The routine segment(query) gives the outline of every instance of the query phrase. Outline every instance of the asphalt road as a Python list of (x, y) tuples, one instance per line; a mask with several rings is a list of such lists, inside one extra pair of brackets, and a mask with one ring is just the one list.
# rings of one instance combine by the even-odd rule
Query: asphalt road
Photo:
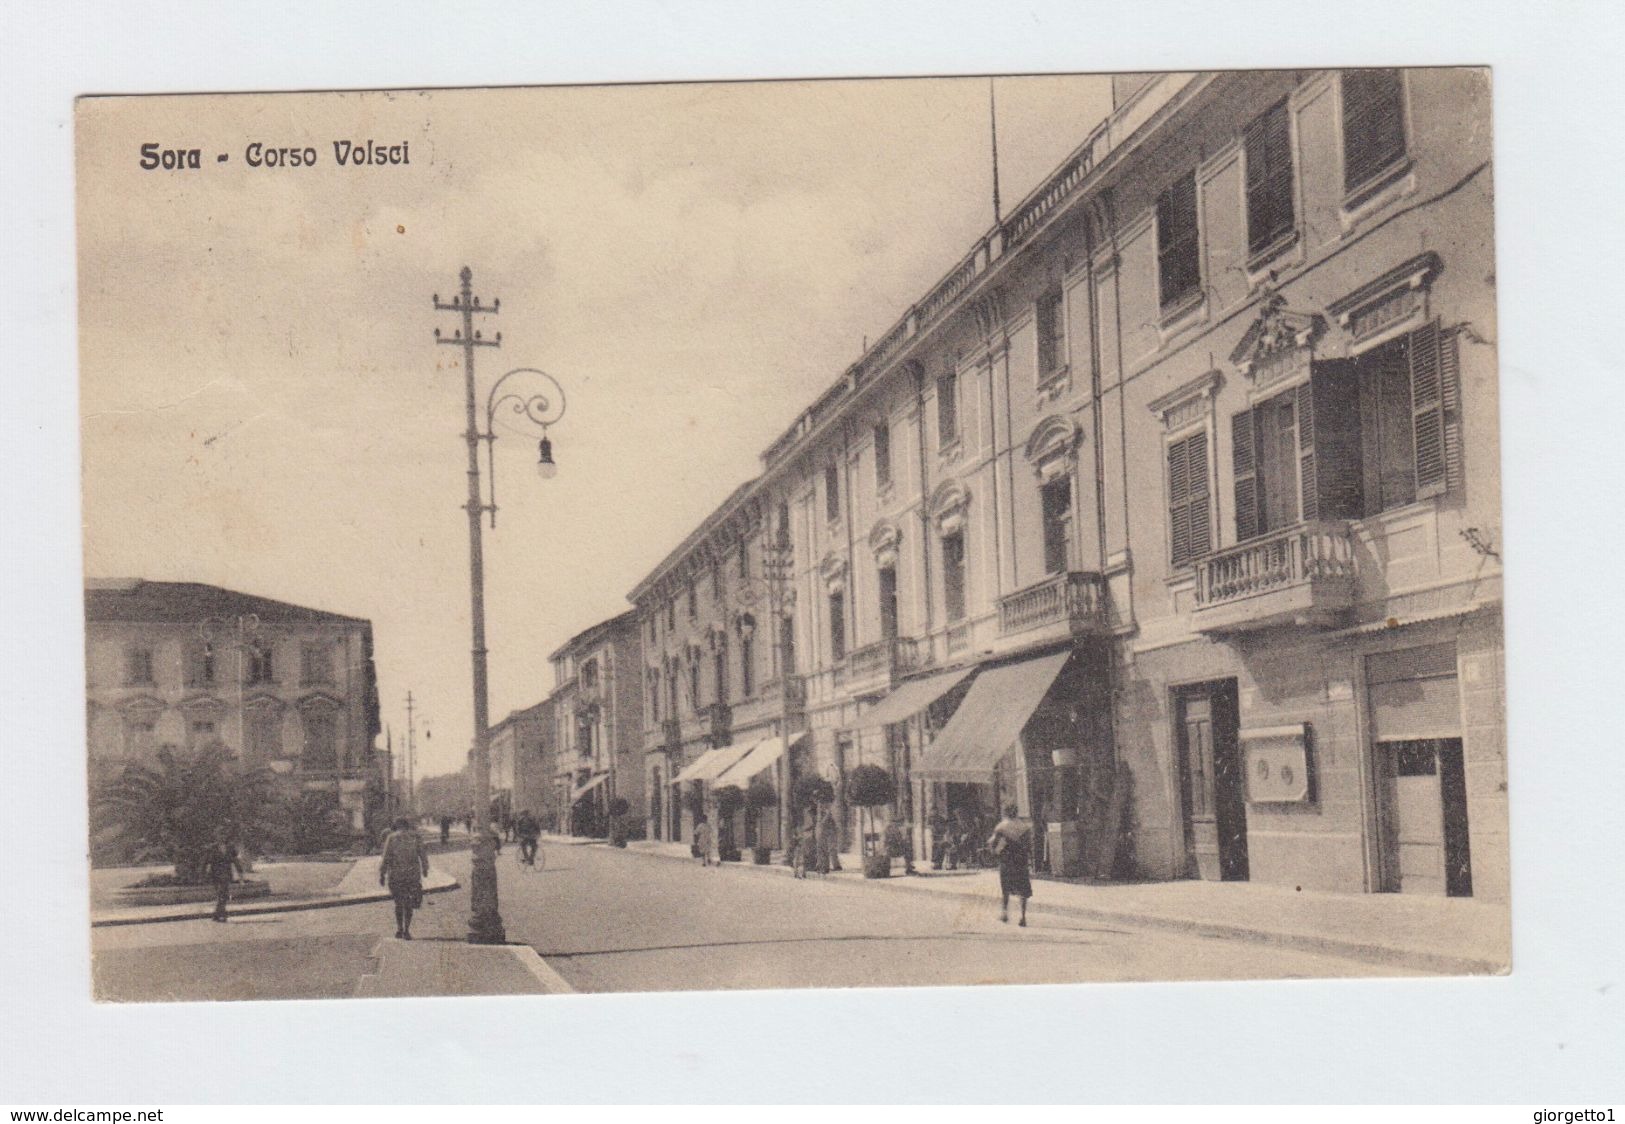
[[(997, 901), (947, 899), (864, 883), (856, 873), (797, 881), (780, 872), (737, 866), (702, 868), (697, 863), (602, 847), (549, 845), (545, 869), (533, 872), (517, 866), (509, 848), (498, 860), (502, 911), (509, 939), (530, 944), (579, 992), (599, 991), (1057, 983), (1095, 981), (1296, 978), (1400, 973), (1355, 961), (1238, 941), (1139, 930), (1035, 914), (1024, 929), (997, 921)], [(467, 856), (444, 856), (461, 875)]]
[[(697, 863), (605, 847), (548, 845), (545, 870), (522, 868), (511, 845), (498, 858), (502, 913), (509, 940), (532, 945), (575, 990), (589, 992), (1321, 977), (1410, 974), (1395, 969), (1250, 942), (1180, 935), (1035, 914), (1026, 929), (997, 922), (997, 902), (912, 892), (865, 883), (857, 873), (797, 881), (783, 873), (740, 866), (701, 868)], [(394, 928), (391, 907), (383, 903), (237, 918), (225, 925), (195, 920), (93, 929), (94, 994), (106, 1000), (143, 1001), (349, 997), (371, 964), (367, 953)], [(413, 926), (418, 940), (462, 941), (467, 933), (468, 892), (431, 894)], [(467, 885), (468, 853), (454, 852), (433, 859)]]

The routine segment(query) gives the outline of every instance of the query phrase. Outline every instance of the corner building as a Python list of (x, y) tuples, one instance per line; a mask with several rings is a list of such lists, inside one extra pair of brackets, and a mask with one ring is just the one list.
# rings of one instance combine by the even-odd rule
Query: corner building
[[(830, 779), (853, 847), (844, 780), (860, 762), (884, 765), (901, 783), (889, 814), (907, 818), (923, 851), (930, 833), (978, 833), (1009, 802), (1040, 824), (1036, 864), (1053, 875), (1250, 880), (1319, 889), (1506, 897), (1508, 891), (1489, 87), (1483, 71), (1436, 69), (1117, 76), (1113, 112), (1033, 194), (1016, 206), (764, 452), (762, 470), (632, 594), (645, 635), (645, 747), (666, 788), (699, 746), (706, 679), (718, 642), (769, 626), (766, 675), (797, 678), (762, 731), (783, 737), (785, 768)], [(783, 583), (732, 605), (725, 576), (706, 580), (741, 543), (776, 560)]]

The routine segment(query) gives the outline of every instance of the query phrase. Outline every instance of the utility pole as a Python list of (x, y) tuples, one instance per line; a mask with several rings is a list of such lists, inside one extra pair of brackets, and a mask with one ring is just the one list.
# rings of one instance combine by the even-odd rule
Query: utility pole
[(406, 698), (406, 704), (408, 715), (408, 723), (406, 753), (406, 806), (409, 813), (416, 816), (417, 812), (415, 804), (415, 732), (414, 711), (415, 699), (410, 689)]
[(462, 350), (465, 388), (468, 498), (465, 507), (468, 520), (471, 587), (473, 710), (474, 833), (471, 873), (471, 913), (468, 937), (469, 943), (504, 944), (505, 932), (499, 911), (495, 849), (489, 830), (490, 774), (487, 663), (485, 628), (481, 515), (486, 511), (481, 491), (478, 451), (481, 437), (476, 418), (475, 354), (478, 348), (500, 346), (500, 332), (488, 341), (474, 326), (474, 316), (499, 312), (499, 300), (483, 307), (471, 291), (472, 270), (465, 266), (460, 272), (460, 294), (447, 304), (434, 297), (434, 309), (460, 313), (461, 328), (447, 339), (436, 329), (436, 342)]

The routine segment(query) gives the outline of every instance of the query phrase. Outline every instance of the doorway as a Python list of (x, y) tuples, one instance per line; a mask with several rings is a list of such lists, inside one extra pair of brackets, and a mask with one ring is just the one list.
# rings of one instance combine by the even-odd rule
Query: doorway
[(1472, 895), (1471, 868), (1462, 742), (1458, 737), (1378, 742), (1381, 788), (1383, 889), (1392, 892), (1465, 897)]
[(1239, 747), (1239, 715), (1237, 685), (1233, 679), (1180, 688), (1175, 697), (1176, 740), (1178, 744), (1188, 876), (1209, 880), (1239, 881), (1248, 879), (1247, 819)]
[(653, 835), (656, 840), (662, 839), (664, 835), (664, 824), (662, 806), (662, 794), (663, 788), (660, 770), (657, 768), (652, 772), (649, 786), (650, 798), (649, 816), (653, 831)]

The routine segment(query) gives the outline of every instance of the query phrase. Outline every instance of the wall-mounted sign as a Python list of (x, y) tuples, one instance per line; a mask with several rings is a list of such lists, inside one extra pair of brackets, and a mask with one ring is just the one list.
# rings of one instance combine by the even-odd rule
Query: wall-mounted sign
[(1310, 800), (1308, 758), (1308, 723), (1241, 730), (1240, 735), (1248, 801), (1252, 803), (1283, 803), (1304, 802)]

